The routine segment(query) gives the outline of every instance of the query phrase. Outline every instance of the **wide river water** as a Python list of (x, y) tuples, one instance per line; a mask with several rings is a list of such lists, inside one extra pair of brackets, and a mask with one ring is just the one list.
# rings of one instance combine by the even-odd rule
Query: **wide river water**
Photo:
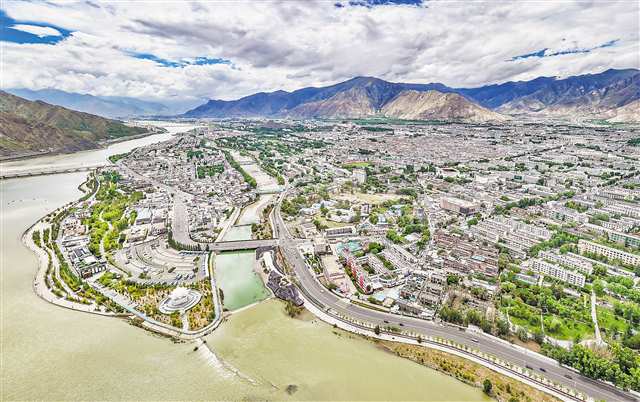
[[(281, 302), (271, 300), (235, 314), (205, 340), (219, 358), (213, 358), (201, 348), (196, 352), (192, 343), (175, 343), (130, 325), (123, 320), (70, 311), (47, 303), (34, 294), (31, 285), (37, 266), (36, 258), (20, 241), (21, 234), (40, 217), (60, 206), (81, 196), (77, 188), (87, 173), (72, 173), (0, 181), (1, 216), (0, 265), (2, 331), (0, 344), (1, 374), (0, 400), (195, 400), (398, 400), (459, 401), (486, 400), (481, 391), (463, 384), (454, 379), (382, 351), (369, 342), (342, 332), (337, 333), (329, 326), (316, 320), (289, 319), (284, 313)], [(170, 135), (159, 135), (113, 145), (107, 149), (1, 164), (0, 168), (25, 169), (36, 165), (54, 166), (101, 162), (107, 155), (127, 151), (134, 147), (166, 139)]]

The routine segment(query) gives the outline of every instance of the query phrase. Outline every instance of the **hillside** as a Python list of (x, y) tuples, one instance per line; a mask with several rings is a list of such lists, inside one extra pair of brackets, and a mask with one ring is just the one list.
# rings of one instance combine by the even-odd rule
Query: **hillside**
[(579, 117), (592, 118), (607, 113), (638, 99), (640, 92), (640, 74), (635, 70), (622, 70), (618, 72), (614, 70), (608, 70), (597, 77), (593, 75), (574, 77), (563, 80), (548, 79), (531, 93), (516, 98), (499, 106), (496, 110), (513, 115), (522, 114), (527, 115), (561, 117)]
[(94, 148), (98, 147), (101, 141), (145, 133), (146, 129), (135, 127), (129, 127), (117, 121), (52, 105), (39, 101), (30, 101), (0, 90), (0, 157), (10, 157), (49, 152), (70, 152)]
[(607, 120), (613, 123), (640, 123), (640, 100), (636, 100), (616, 109), (610, 112), (615, 115)]
[(459, 94), (451, 93), (444, 93), (432, 90), (432, 91), (421, 92), (412, 90), (408, 90), (402, 92), (395, 98), (383, 107), (381, 113), (386, 116), (402, 119), (419, 120), (460, 120), (472, 122), (503, 121), (508, 120), (505, 116), (482, 107), (468, 100)]
[[(357, 77), (328, 87), (307, 87), (292, 92), (280, 91), (253, 94), (236, 100), (212, 100), (184, 114), (184, 117), (201, 118), (252, 117), (333, 118), (358, 118), (385, 113), (396, 116), (433, 116), (433, 118), (458, 119), (473, 121), (500, 120), (504, 118), (498, 115), (511, 115), (521, 117), (550, 117), (577, 120), (600, 118), (605, 115), (612, 116), (616, 110), (640, 98), (640, 71), (633, 69), (620, 70), (609, 70), (596, 74), (589, 74), (561, 79), (554, 77), (541, 77), (528, 81), (502, 83), (473, 88), (452, 88), (440, 83), (418, 84), (388, 82), (374, 77)], [(393, 107), (387, 105), (403, 91), (423, 92), (434, 91), (443, 94), (459, 94), (470, 103), (464, 105), (462, 99), (444, 96), (437, 101), (451, 103), (445, 107), (429, 106), (424, 103), (436, 102), (435, 95), (421, 97), (414, 93), (398, 99)]]

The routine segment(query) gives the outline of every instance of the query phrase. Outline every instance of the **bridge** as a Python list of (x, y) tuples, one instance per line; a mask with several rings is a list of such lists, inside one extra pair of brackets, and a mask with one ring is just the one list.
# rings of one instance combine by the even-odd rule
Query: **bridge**
[(255, 249), (261, 247), (272, 247), (278, 244), (278, 239), (272, 239), (260, 240), (254, 239), (252, 240), (245, 240), (227, 241), (212, 243), (208, 244), (210, 250), (216, 252), (232, 251), (249, 250)]
[(257, 190), (256, 193), (265, 195), (268, 194), (278, 194), (285, 190), (282, 186), (268, 186), (268, 187), (260, 189)]
[(47, 175), (70, 173), (89, 171), (106, 165), (106, 163), (99, 164), (95, 164), (64, 168), (56, 168), (36, 170), (19, 171), (11, 172), (2, 172), (0, 175), (0, 180), (10, 179), (12, 178), (29, 177)]

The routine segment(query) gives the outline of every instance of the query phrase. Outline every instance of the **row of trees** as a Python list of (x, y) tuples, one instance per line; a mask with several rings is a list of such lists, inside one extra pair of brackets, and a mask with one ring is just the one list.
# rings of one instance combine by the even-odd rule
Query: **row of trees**
[(606, 349), (600, 349), (594, 350), (578, 344), (568, 350), (560, 347), (556, 347), (549, 344), (544, 344), (542, 349), (543, 353), (557, 360), (562, 364), (568, 365), (578, 370), (584, 375), (594, 379), (609, 381), (624, 389), (632, 389), (636, 391), (640, 391), (640, 356), (631, 349), (615, 343)]
[(223, 150), (225, 157), (230, 165), (240, 173), (245, 181), (253, 188), (257, 188), (257, 183), (255, 179), (245, 171), (242, 167), (233, 157), (229, 151)]
[(168, 231), (168, 243), (170, 247), (176, 250), (197, 251), (209, 251), (209, 246), (207, 243), (204, 248), (204, 250), (200, 243), (193, 245), (188, 245), (177, 241), (173, 238), (172, 231)]

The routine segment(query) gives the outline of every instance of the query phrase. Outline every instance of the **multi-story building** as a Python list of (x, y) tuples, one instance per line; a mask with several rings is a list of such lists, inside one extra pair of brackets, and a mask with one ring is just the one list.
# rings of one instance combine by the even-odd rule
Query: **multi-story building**
[(586, 275), (590, 275), (593, 271), (593, 265), (588, 259), (572, 253), (562, 254), (557, 254), (553, 252), (549, 251), (541, 251), (539, 254), (539, 258), (562, 265), (581, 272)]
[(476, 203), (456, 198), (450, 197), (443, 197), (440, 201), (440, 205), (442, 209), (457, 213), (465, 216), (470, 215), (474, 213), (478, 210), (478, 206)]
[(356, 234), (356, 231), (354, 226), (346, 226), (342, 227), (330, 228), (325, 229), (325, 233), (326, 237), (330, 238), (334, 238), (347, 236), (351, 236)]
[(579, 253), (584, 253), (586, 252), (604, 256), (610, 260), (617, 260), (621, 261), (625, 264), (636, 266), (640, 266), (640, 255), (634, 254), (621, 250), (590, 241), (580, 239), (578, 245)]
[(562, 267), (558, 265), (547, 262), (542, 259), (536, 258), (531, 260), (531, 269), (536, 272), (555, 278), (572, 285), (580, 287), (583, 287), (585, 283), (585, 277), (584, 275)]
[(356, 183), (360, 184), (364, 184), (366, 181), (366, 176), (367, 178), (366, 171), (363, 169), (354, 169), (352, 173), (354, 179)]
[(587, 229), (596, 233), (605, 234), (609, 240), (620, 244), (626, 247), (640, 248), (640, 236), (632, 234), (622, 232), (597, 225), (587, 223), (585, 226)]
[(346, 262), (356, 283), (361, 291), (366, 294), (369, 294), (373, 292), (373, 285), (367, 273), (361, 266), (353, 255), (349, 254), (346, 254)]

